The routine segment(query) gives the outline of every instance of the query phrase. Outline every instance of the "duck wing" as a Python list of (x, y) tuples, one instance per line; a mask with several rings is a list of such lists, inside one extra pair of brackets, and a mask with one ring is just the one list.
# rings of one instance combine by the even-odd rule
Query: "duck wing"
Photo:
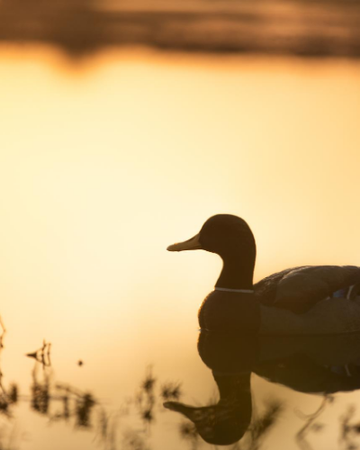
[(295, 313), (302, 313), (307, 311), (316, 303), (329, 297), (354, 298), (360, 289), (360, 267), (354, 266), (302, 266), (284, 270), (265, 278), (254, 285), (255, 294), (260, 302), (266, 305), (289, 310)]

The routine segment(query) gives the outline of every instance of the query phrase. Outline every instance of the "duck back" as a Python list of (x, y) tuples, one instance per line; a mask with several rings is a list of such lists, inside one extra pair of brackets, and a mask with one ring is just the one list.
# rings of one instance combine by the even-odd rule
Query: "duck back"
[(244, 334), (251, 334), (259, 332), (260, 328), (260, 306), (253, 293), (235, 292), (228, 292), (213, 290), (204, 300), (199, 310), (198, 316), (200, 328), (203, 330), (226, 332), (234, 332)]
[(302, 314), (297, 314), (283, 309), (261, 305), (261, 323), (260, 334), (265, 335), (334, 335), (348, 333), (360, 332), (360, 297), (357, 297), (353, 300), (342, 298), (333, 298), (325, 299), (317, 303), (309, 310)]

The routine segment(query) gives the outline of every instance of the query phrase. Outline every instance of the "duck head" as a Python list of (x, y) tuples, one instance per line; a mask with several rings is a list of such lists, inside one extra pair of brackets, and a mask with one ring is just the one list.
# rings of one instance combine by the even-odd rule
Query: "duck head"
[(166, 249), (169, 251), (178, 251), (202, 249), (219, 255), (222, 259), (224, 264), (222, 272), (216, 284), (216, 287), (235, 289), (251, 289), (256, 255), (256, 246), (253, 234), (247, 223), (242, 219), (236, 216), (227, 214), (220, 214), (211, 217), (206, 221), (197, 235), (186, 241), (171, 245)]

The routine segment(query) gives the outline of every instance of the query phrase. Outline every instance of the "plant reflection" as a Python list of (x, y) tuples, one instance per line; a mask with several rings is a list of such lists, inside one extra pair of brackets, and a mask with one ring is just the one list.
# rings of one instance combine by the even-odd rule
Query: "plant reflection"
[[(25, 356), (35, 359), (35, 364), (32, 373), (31, 398), (31, 406), (33, 410), (49, 417), (52, 421), (63, 420), (67, 421), (71, 417), (75, 417), (76, 421), (76, 426), (85, 428), (90, 427), (90, 417), (92, 410), (96, 403), (91, 393), (83, 393), (79, 390), (66, 384), (56, 383), (55, 388), (58, 394), (52, 394), (52, 382), (53, 374), (51, 364), (51, 344), (44, 341), (42, 347), (35, 351)], [(60, 402), (62, 405), (62, 409), (54, 414), (49, 413), (50, 401)]]
[(137, 404), (140, 415), (143, 422), (148, 423), (152, 423), (154, 419), (153, 413), (155, 404), (155, 396), (154, 391), (156, 383), (156, 379), (153, 377), (151, 369), (149, 368), (144, 381), (142, 383), (140, 391), (137, 398)]
[[(31, 358), (35, 359), (35, 364), (32, 372), (31, 399), (31, 407), (36, 411), (42, 414), (47, 414), (49, 409), (50, 393), (50, 381), (52, 372), (51, 367), (50, 353), (51, 351), (51, 345), (44, 340), (42, 347), (35, 351), (26, 355)], [(39, 371), (39, 366), (41, 366), (42, 379), (41, 380), (38, 373)]]
[(64, 419), (65, 421), (74, 416), (76, 420), (75, 425), (79, 427), (87, 428), (91, 426), (90, 418), (93, 409), (97, 402), (90, 393), (83, 393), (76, 389), (70, 386), (59, 384), (56, 384), (56, 388), (59, 393), (55, 399), (60, 399), (62, 403), (62, 410), (56, 412), (51, 418), (53, 420), (60, 420)]
[[(5, 389), (3, 382), (3, 373), (0, 365), (0, 413), (5, 415), (11, 417), (10, 405), (16, 404), (18, 400), (18, 387), (15, 383), (10, 384), (8, 389)], [(3, 343), (6, 332), (6, 329), (0, 315), (0, 325), (1, 329), (0, 340), (0, 357), (2, 351), (4, 347), (4, 343)]]
[(50, 357), (51, 349), (51, 343), (47, 343), (44, 339), (42, 347), (33, 352), (29, 353), (26, 354), (27, 357), (33, 358), (40, 363), (43, 367), (43, 368), (52, 366), (51, 365), (51, 361)]
[(305, 415), (299, 411), (297, 412), (299, 416), (305, 420), (305, 424), (298, 432), (296, 436), (297, 443), (301, 449), (307, 450), (311, 450), (312, 448), (308, 441), (308, 435), (311, 431), (316, 432), (322, 431), (325, 426), (321, 423), (317, 422), (317, 420), (324, 411), (326, 407), (329, 403), (333, 403), (334, 399), (333, 395), (324, 394), (322, 402), (318, 409), (313, 413), (309, 415)]
[[(182, 394), (180, 383), (168, 381), (162, 382), (154, 375), (151, 367), (147, 368), (144, 378), (141, 382), (138, 391), (124, 403), (120, 409), (114, 412), (108, 412), (102, 403), (89, 392), (83, 392), (79, 389), (68, 384), (54, 381), (54, 375), (51, 360), (51, 344), (44, 341), (42, 346), (34, 352), (25, 355), (35, 360), (32, 372), (31, 399), (30, 404), (33, 410), (45, 416), (52, 422), (64, 421), (69, 422), (72, 418), (75, 428), (94, 429), (97, 441), (102, 444), (108, 450), (116, 450), (119, 441), (122, 449), (137, 450), (149, 450), (148, 442), (149, 431), (156, 418), (157, 414), (162, 408), (163, 400), (179, 400)], [(136, 414), (144, 426), (141, 430), (123, 426), (121, 422), (122, 418)], [(121, 438), (117, 435), (121, 432)]]
[(355, 406), (351, 404), (346, 412), (340, 419), (341, 428), (340, 443), (344, 445), (345, 450), (355, 450), (359, 448), (359, 445), (357, 445), (355, 440), (359, 437), (360, 433), (360, 422), (354, 423), (350, 423), (354, 417), (356, 410)]
[(37, 374), (37, 364), (32, 372), (33, 382), (31, 389), (31, 405), (34, 410), (42, 414), (47, 414), (49, 409), (50, 393), (49, 394), (50, 382), (50, 375), (44, 371), (43, 376), (43, 380), (39, 381)]
[[(17, 404), (19, 396), (18, 391), (18, 387), (15, 383), (11, 383), (7, 389), (4, 387), (3, 378), (2, 366), (0, 363), (0, 413), (5, 422), (0, 424), (0, 450), (17, 450), (16, 440), (17, 442), (17, 435), (15, 427), (11, 427), (9, 420), (13, 418), (13, 412), (11, 408), (13, 405)], [(0, 315), (0, 326), (1, 330), (0, 339), (0, 359), (4, 346), (4, 338), (6, 333), (6, 329)]]
[(189, 422), (182, 422), (180, 425), (179, 429), (181, 437), (189, 442), (192, 450), (196, 450), (198, 448), (199, 444), (199, 434), (196, 427), (193, 423)]

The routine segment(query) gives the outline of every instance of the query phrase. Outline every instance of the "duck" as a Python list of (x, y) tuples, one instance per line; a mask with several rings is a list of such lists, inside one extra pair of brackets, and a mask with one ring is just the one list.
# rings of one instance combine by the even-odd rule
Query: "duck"
[(222, 270), (213, 290), (207, 296), (201, 304), (198, 314), (200, 329), (214, 331), (269, 335), (324, 335), (360, 332), (360, 267), (351, 265), (343, 266), (324, 265), (320, 266), (302, 266), (289, 268), (271, 275), (254, 284), (253, 279), (256, 256), (256, 242), (250, 227), (244, 219), (230, 214), (217, 214), (206, 220), (199, 233), (188, 240), (170, 245), (166, 250), (173, 252), (201, 249), (219, 255), (223, 262)]

